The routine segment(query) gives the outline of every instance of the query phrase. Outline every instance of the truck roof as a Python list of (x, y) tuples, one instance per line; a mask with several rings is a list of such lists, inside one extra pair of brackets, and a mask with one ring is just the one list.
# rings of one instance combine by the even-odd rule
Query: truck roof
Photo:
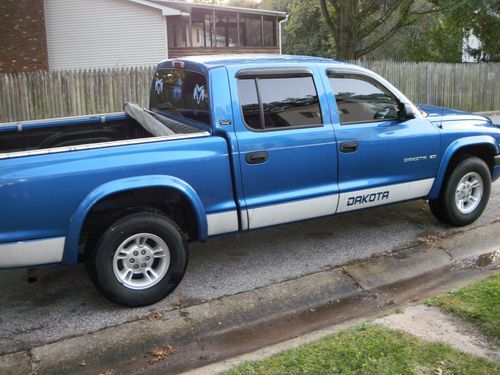
[(208, 69), (224, 66), (248, 64), (256, 64), (263, 63), (267, 64), (292, 63), (302, 64), (307, 63), (329, 63), (346, 64), (346, 63), (337, 61), (330, 59), (318, 57), (291, 55), (265, 54), (241, 54), (237, 55), (212, 55), (190, 56), (169, 60), (162, 61), (158, 66), (158, 68), (168, 67), (173, 60), (178, 60), (202, 65)]

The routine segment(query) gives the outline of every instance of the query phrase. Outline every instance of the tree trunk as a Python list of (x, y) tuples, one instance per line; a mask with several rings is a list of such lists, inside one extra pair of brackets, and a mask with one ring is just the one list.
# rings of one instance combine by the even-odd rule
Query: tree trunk
[(359, 8), (358, 1), (346, 0), (339, 0), (335, 6), (337, 27), (336, 33), (334, 35), (336, 46), (336, 58), (340, 60), (351, 60), (355, 59), (355, 54), (357, 43), (356, 39), (357, 25), (356, 15), (358, 14)]

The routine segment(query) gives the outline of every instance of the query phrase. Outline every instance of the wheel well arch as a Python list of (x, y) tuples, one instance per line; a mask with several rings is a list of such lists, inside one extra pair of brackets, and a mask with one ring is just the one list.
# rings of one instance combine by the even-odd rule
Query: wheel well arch
[(466, 158), (472, 156), (478, 157), (484, 161), (488, 166), (492, 173), (494, 166), (494, 156), (496, 153), (494, 148), (489, 144), (479, 144), (477, 145), (469, 145), (459, 148), (452, 156), (448, 164), (446, 174), (449, 174), (453, 167), (457, 165)]
[(207, 235), (207, 222), (203, 204), (194, 190), (186, 183), (178, 179), (167, 181), (162, 178), (162, 183), (154, 183), (149, 179), (138, 184), (139, 180), (117, 181), (101, 186), (95, 190), (81, 202), (71, 219), (63, 257), (62, 264), (77, 264), (79, 253), (84, 253), (85, 247), (90, 245), (111, 223), (133, 212), (146, 211), (161, 213), (171, 218), (182, 230), (188, 239), (195, 240), (204, 240)]
[(488, 166), (491, 174), (493, 172), (494, 164), (494, 156), (498, 151), (495, 146), (495, 142), (485, 141), (480, 142), (461, 143), (452, 144), (446, 151), (444, 155), (435, 180), (434, 185), (429, 195), (429, 199), (436, 199), (440, 194), (442, 186), (454, 168), (462, 161), (468, 157), (474, 156), (483, 160)]

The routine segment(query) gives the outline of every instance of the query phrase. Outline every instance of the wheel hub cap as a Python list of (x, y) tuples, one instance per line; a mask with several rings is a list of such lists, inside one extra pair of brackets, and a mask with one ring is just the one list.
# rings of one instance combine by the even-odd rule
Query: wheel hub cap
[(153, 234), (147, 233), (141, 233), (129, 237), (124, 241), (120, 245), (115, 252), (113, 260), (113, 271), (115, 276), (120, 283), (130, 289), (140, 290), (149, 288), (156, 284), (164, 277), (168, 270), (170, 262), (170, 253), (167, 245), (161, 238)]
[(466, 214), (473, 212), (479, 205), (481, 201), (483, 194), (483, 181), (481, 177), (478, 173), (474, 172), (470, 172), (463, 177), (460, 181), (457, 186), (455, 197), (455, 203), (457, 208), (461, 213)]

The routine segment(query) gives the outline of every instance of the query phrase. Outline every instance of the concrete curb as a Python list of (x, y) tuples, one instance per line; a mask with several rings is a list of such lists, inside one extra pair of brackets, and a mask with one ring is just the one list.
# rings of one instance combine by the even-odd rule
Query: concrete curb
[[(255, 334), (256, 326), (261, 329), (267, 325), (276, 329), (287, 330), (291, 320), (298, 327), (294, 334), (307, 333), (306, 324), (300, 332), (301, 324), (307, 321), (309, 312), (318, 310), (325, 323), (331, 318), (331, 309), (335, 308), (337, 318), (353, 318), (341, 306), (342, 302), (353, 300), (373, 300), (377, 298), (377, 290), (439, 270), (449, 270), (465, 259), (491, 253), (500, 250), (498, 235), (500, 230), (499, 222), (443, 237), (426, 237), (425, 244), (394, 253), (372, 258), (243, 293), (172, 311), (155, 319), (134, 321), (85, 335), (70, 338), (11, 354), (0, 356), (0, 374), (26, 374), (30, 373), (47, 374), (93, 374), (113, 370), (113, 373), (136, 372), (154, 368), (156, 360), (149, 355), (154, 348), (174, 346), (175, 352), (169, 360), (168, 372), (177, 372), (186, 368), (186, 363), (194, 367), (214, 360), (216, 358), (189, 358), (192, 353), (201, 352), (205, 345), (224, 346), (228, 355), (236, 355), (245, 351), (247, 340), (262, 340), (262, 346), (266, 345), (263, 339)], [(323, 318), (320, 310), (324, 310)]]

